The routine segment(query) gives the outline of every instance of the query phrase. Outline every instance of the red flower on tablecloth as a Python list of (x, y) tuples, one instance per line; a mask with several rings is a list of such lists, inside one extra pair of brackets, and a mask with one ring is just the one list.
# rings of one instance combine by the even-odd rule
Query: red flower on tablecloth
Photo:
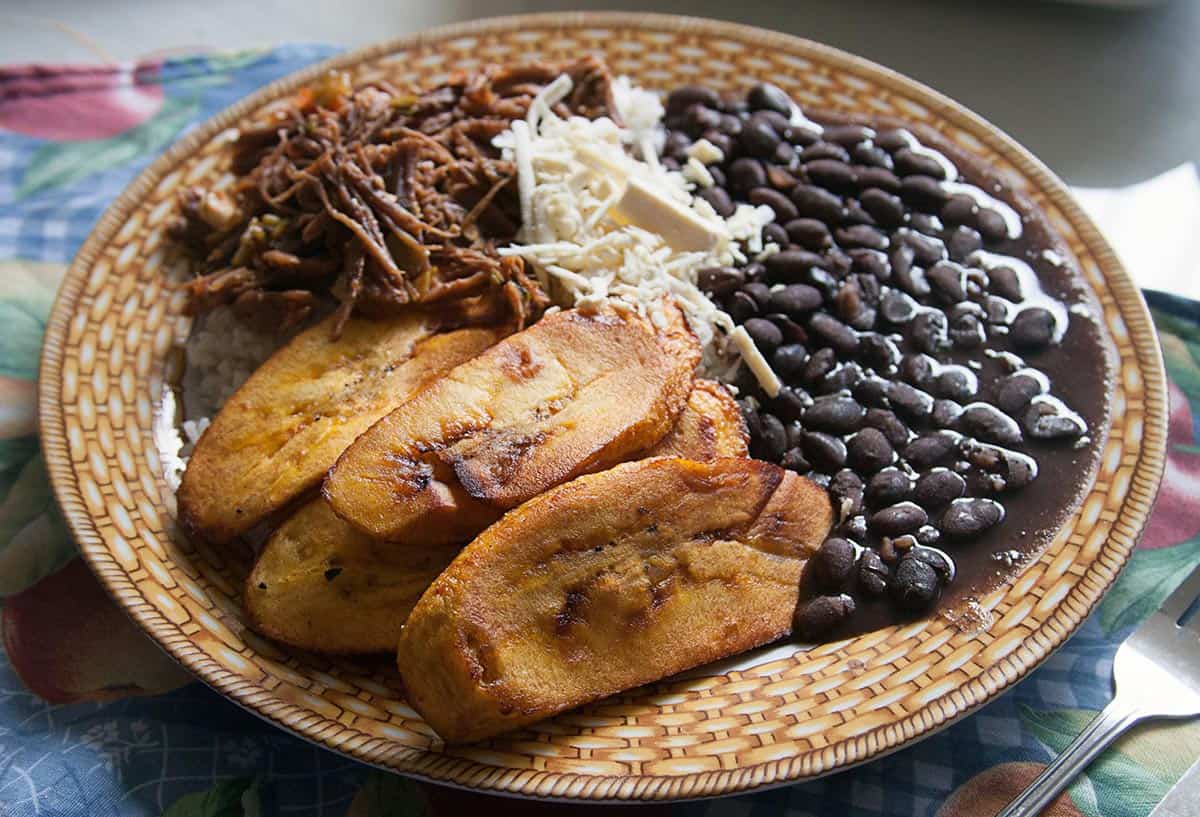
[[(957, 788), (943, 804), (934, 817), (994, 817), (1006, 805), (1026, 788), (1045, 768), (1044, 764), (1028, 762), (1012, 762), (998, 765), (976, 775)], [(1064, 792), (1048, 808), (1041, 812), (1041, 817), (1084, 817), (1083, 813), (1074, 804), (1068, 794)]]
[(167, 656), (118, 608), (78, 557), (61, 570), (5, 600), (0, 625), (4, 648), (11, 664), (27, 688), (50, 703), (68, 703), (86, 700), (106, 700), (138, 694), (160, 694), (188, 683), (192, 677)]
[(161, 109), (165, 97), (163, 88), (155, 79), (161, 64), (158, 60), (139, 63), (81, 68), (52, 65), (16, 66), (0, 70), (0, 128), (38, 138), (55, 141), (78, 141), (110, 138), (126, 131), (153, 117)]

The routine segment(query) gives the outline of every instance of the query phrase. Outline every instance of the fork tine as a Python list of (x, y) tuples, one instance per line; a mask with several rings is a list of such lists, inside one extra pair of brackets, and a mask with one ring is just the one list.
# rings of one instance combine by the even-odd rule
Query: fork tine
[[(1197, 568), (1184, 580), (1159, 608), (1161, 612), (1169, 616), (1173, 621), (1177, 621), (1185, 613), (1200, 594), (1200, 568)], [(1200, 616), (1193, 616), (1192, 621), (1197, 621)]]

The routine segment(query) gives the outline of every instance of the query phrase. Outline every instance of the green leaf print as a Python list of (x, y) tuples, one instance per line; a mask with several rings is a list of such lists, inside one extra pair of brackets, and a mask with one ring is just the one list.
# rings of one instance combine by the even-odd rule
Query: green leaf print
[(241, 817), (256, 810), (260, 812), (261, 808), (257, 805), (258, 797), (257, 787), (253, 778), (239, 778), (217, 783), (208, 790), (183, 796), (162, 813), (162, 817)]
[[(1137, 763), (1116, 748), (1110, 748), (1088, 768), (1085, 779), (1080, 779), (1070, 789), (1072, 799), (1078, 807), (1098, 817), (1144, 817), (1165, 794), (1175, 780), (1166, 779)], [(1025, 727), (1054, 754), (1062, 753), (1097, 713), (1091, 710), (1058, 710), (1040, 711), (1021, 705), (1020, 715)]]
[(48, 143), (40, 147), (34, 154), (15, 195), (18, 200), (40, 191), (68, 184), (90, 175), (134, 160), (142, 155), (156, 153), (172, 141), (189, 121), (196, 117), (200, 109), (200, 99), (183, 100), (168, 98), (154, 117), (131, 129), (108, 139), (78, 142)]
[(0, 344), (0, 376), (23, 380), (32, 380), (36, 377), (46, 317), (50, 306), (35, 290), (24, 294), (0, 297)]
[(1107, 634), (1139, 623), (1160, 606), (1175, 588), (1200, 562), (1200, 536), (1169, 547), (1135, 551), (1128, 564), (1113, 587), (1104, 597), (1099, 610), (1099, 623)]
[(52, 495), (42, 457), (38, 454), (26, 462), (0, 505), (0, 599), (23, 590), (62, 567), (76, 555), (76, 549)]

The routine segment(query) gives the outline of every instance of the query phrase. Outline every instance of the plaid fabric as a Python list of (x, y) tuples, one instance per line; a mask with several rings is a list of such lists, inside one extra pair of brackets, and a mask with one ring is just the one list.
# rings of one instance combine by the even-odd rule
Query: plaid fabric
[[(123, 697), (112, 689), (73, 691), (68, 704), (50, 704), (31, 689), (53, 699), (65, 696), (60, 685), (47, 692), (53, 661), (28, 663), (0, 654), (0, 813), (14, 817), (39, 814), (117, 816), (250, 813), (334, 817), (351, 814), (567, 814), (575, 808), (535, 808), (512, 800), (470, 796), (414, 785), (322, 750), (247, 713), (197, 682), (150, 697)], [(110, 200), (167, 145), (197, 123), (263, 84), (334, 52), (325, 45), (291, 45), (257, 53), (203, 56), (89, 70), (26, 66), (0, 70), (0, 311), (0, 350), (11, 350), (12, 360), (0, 360), (0, 408), (18, 414), (30, 391), (13, 361), (19, 353), (30, 373), (36, 365), (37, 339), (17, 338), (17, 327), (43, 320), (52, 277), (36, 299), (21, 282), (61, 273), (61, 266), (31, 266), (26, 262), (68, 263)], [(992, 704), (908, 749), (823, 780), (719, 800), (627, 810), (632, 814), (668, 813), (692, 817), (867, 816), (923, 817), (994, 813), (988, 799), (1011, 796), (1066, 743), (1111, 696), (1112, 655), (1121, 639), (1199, 559), (1197, 496), (1177, 492), (1161, 502), (1146, 546), (1101, 608), (1073, 639), (1024, 681)], [(15, 555), (36, 524), (53, 527), (56, 516), (36, 469), (36, 448), (27, 425), (0, 434), (0, 579), (6, 647), (27, 649), (28, 613), (78, 561), (56, 575), (29, 560), (62, 565), (34, 547), (19, 563)], [(1145, 730), (1119, 747), (1071, 790), (1068, 814), (1142, 816), (1200, 751), (1200, 732), (1161, 727)], [(1172, 478), (1199, 473), (1192, 406), (1200, 404), (1200, 334), (1195, 305), (1159, 298), (1154, 301), (1172, 375)], [(111, 116), (130, 116), (117, 133), (104, 112), (108, 92), (124, 99)], [(45, 508), (29, 510), (30, 495)], [(80, 603), (76, 592), (62, 603)]]

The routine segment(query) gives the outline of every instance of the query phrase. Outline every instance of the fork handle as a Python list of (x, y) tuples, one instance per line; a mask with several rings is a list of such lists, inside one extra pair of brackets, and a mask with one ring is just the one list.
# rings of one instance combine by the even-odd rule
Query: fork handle
[(1116, 697), (1089, 723), (1079, 735), (1029, 786), (996, 817), (1037, 817), (1092, 761), (1133, 724), (1148, 715)]

